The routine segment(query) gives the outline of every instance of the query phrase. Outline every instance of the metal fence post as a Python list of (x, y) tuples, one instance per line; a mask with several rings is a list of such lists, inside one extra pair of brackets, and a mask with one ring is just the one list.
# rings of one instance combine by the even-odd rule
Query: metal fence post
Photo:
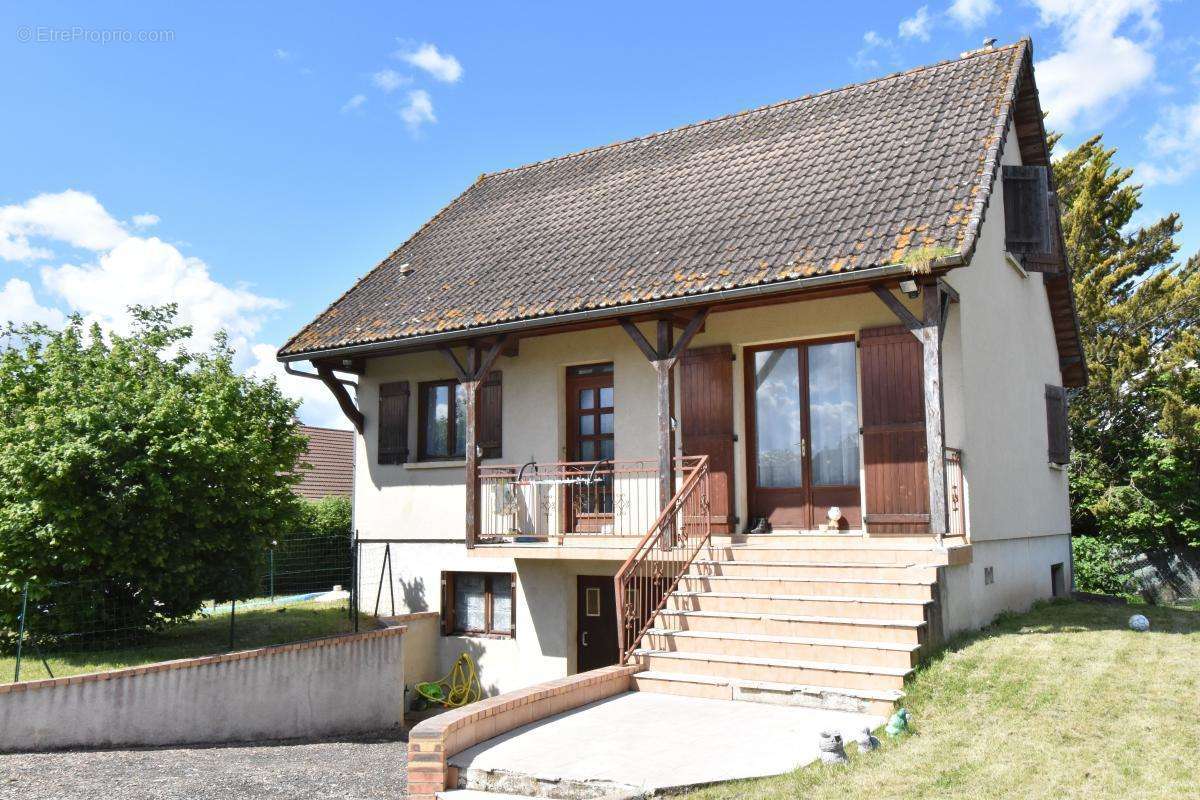
[(356, 634), (359, 630), (359, 577), (361, 554), (361, 546), (357, 540), (357, 531), (352, 533), (352, 549), (351, 580), (350, 611), (353, 621), (353, 630)]
[(235, 633), (236, 609), (236, 598), (231, 601), (231, 604), (229, 638), (229, 650), (234, 649)]
[(16, 649), (15, 662), (14, 683), (19, 682), (22, 657), (22, 651), (23, 639), (26, 626), (26, 620), (28, 589), (28, 580), (23, 585), (19, 623), (19, 631)]
[(275, 542), (273, 540), (272, 546), (269, 550), (269, 589), (270, 599), (273, 604), (275, 597), (275, 574), (274, 551)]

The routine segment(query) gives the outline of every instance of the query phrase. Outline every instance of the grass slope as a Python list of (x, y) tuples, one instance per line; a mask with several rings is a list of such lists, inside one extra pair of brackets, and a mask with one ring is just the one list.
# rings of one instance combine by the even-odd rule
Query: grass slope
[[(229, 651), (229, 614), (218, 614), (200, 618), (153, 635), (137, 646), (66, 654), (46, 654), (54, 677), (60, 677)], [(239, 610), (236, 615), (234, 649), (239, 650), (297, 641), (346, 632), (352, 628), (344, 603), (330, 604), (311, 604)], [(21, 681), (40, 679), (50, 677), (36, 653), (27, 647), (21, 665)], [(12, 681), (16, 659), (10, 654), (0, 657), (0, 683)]]
[[(907, 688), (906, 705), (913, 716), (913, 734), (885, 742), (877, 753), (858, 756), (851, 745), (849, 766), (814, 765), (779, 777), (714, 786), (687, 795), (693, 800), (803, 798), (981, 798), (1137, 798), (1200, 797), (1200, 613), (1194, 610), (1057, 601), (1024, 615), (1003, 618), (983, 632), (957, 641), (917, 672)], [(1151, 621), (1151, 632), (1138, 635), (1126, 626), (1131, 613), (1144, 613)]]

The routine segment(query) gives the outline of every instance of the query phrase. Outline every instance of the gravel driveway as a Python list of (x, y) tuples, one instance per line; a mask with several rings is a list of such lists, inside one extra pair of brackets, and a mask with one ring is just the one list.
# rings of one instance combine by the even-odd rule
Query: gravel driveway
[(361, 800), (404, 797), (406, 786), (406, 744), (394, 737), (348, 739), (336, 741), (280, 741), (208, 746), (0, 755), (0, 800), (292, 800), (296, 798)]

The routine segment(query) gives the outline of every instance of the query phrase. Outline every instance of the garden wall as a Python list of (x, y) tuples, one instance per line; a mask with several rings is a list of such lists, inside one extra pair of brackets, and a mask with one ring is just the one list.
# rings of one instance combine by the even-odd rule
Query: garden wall
[(205, 743), (283, 738), (316, 737), (397, 729), (403, 724), (403, 625), (385, 629), (271, 647), (55, 679), (0, 685), (0, 752), (87, 747)]

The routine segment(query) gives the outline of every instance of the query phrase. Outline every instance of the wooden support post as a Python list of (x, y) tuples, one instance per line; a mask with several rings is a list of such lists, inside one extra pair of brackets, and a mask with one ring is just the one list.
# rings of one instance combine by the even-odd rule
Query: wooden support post
[(657, 376), (658, 459), (660, 509), (667, 507), (675, 493), (675, 456), (673, 420), (674, 412), (673, 369), (679, 358), (696, 334), (703, 326), (709, 312), (709, 308), (701, 308), (689, 321), (677, 340), (673, 340), (676, 318), (666, 317), (657, 322), (656, 346), (651, 345), (632, 320), (625, 318), (619, 320), (620, 324), (654, 368)]
[[(657, 376), (658, 468), (660, 509), (665, 508), (674, 495), (675, 481), (675, 460), (674, 433), (672, 424), (673, 416), (674, 396), (673, 367), (676, 359), (669, 357), (673, 344), (673, 326), (671, 320), (659, 320), (657, 324), (657, 348), (660, 358), (653, 363)], [(664, 354), (668, 354), (666, 358), (660, 357)]]
[(468, 549), (473, 548), (480, 533), (480, 523), (479, 512), (481, 496), (478, 477), (477, 412), (480, 381), (474, 379), (477, 370), (478, 352), (474, 347), (468, 347), (466, 370), (471, 379), (462, 382), (466, 404), (465, 460), (466, 505), (465, 512), (466, 544)]
[(481, 495), (479, 481), (478, 414), (479, 390), (505, 346), (506, 338), (501, 334), (481, 357), (480, 352), (473, 344), (467, 347), (467, 363), (465, 367), (460, 363), (450, 347), (444, 345), (438, 348), (452, 365), (464, 390), (466, 407), (465, 456), (465, 487), (466, 491), (465, 532), (467, 549), (473, 548), (479, 538)]
[(920, 330), (923, 349), (923, 380), (927, 453), (927, 470), (929, 495), (930, 531), (939, 543), (946, 534), (948, 525), (948, 512), (945, 458), (944, 401), (942, 387), (941, 341), (945, 318), (943, 294), (935, 282), (922, 286), (924, 327)]

